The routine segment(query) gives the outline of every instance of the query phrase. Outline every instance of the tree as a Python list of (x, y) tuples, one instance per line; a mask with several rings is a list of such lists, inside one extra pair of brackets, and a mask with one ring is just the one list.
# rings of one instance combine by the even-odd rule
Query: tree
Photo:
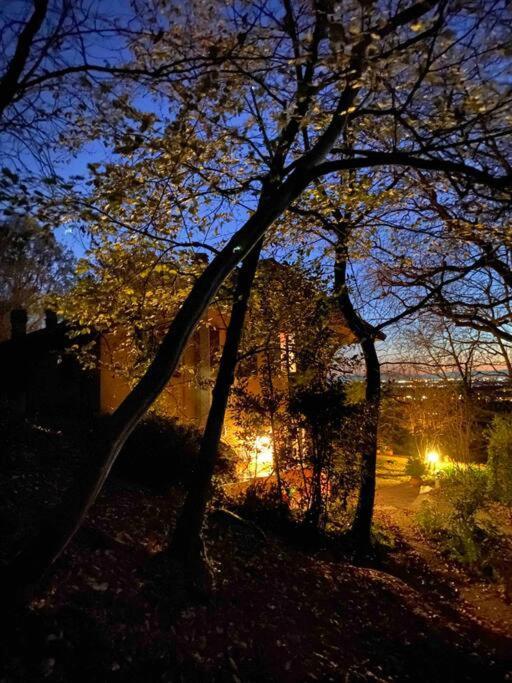
[[(374, 277), (390, 304), (402, 306), (404, 301), (413, 302), (425, 299), (428, 313), (424, 320), (431, 331), (434, 317), (438, 319), (438, 329), (444, 331), (446, 351), (454, 350), (454, 343), (472, 350), (473, 365), (495, 365), (509, 374), (510, 365), (509, 348), (511, 339), (507, 326), (510, 311), (512, 275), (510, 264), (510, 217), (507, 207), (497, 207), (480, 198), (468, 205), (449, 192), (445, 192), (442, 198), (429, 180), (418, 171), (418, 190), (406, 205), (408, 220), (401, 225), (393, 225), (393, 233), (384, 238), (374, 253)], [(464, 382), (464, 367), (454, 367)], [(452, 361), (456, 362), (456, 354), (452, 354)]]
[[(409, 312), (402, 310), (394, 320), (384, 320), (378, 327), (368, 324), (354, 304), (353, 293), (358, 287), (357, 281), (349, 282), (348, 269), (353, 261), (367, 257), (370, 244), (375, 233), (375, 225), (386, 216), (391, 202), (396, 202), (401, 196), (396, 190), (394, 178), (383, 187), (381, 179), (373, 177), (367, 172), (358, 173), (353, 170), (339, 176), (338, 183), (319, 180), (311, 191), (303, 193), (301, 201), (291, 209), (300, 231), (308, 230), (319, 236), (328, 243), (327, 253), (333, 264), (333, 290), (341, 316), (361, 347), (366, 376), (364, 396), (364, 408), (360, 416), (362, 424), (360, 449), (362, 453), (360, 483), (357, 507), (352, 525), (352, 536), (358, 549), (364, 552), (371, 546), (371, 531), (376, 480), (376, 466), (381, 386), (380, 364), (376, 348), (376, 339), (383, 338), (382, 329), (405, 316)], [(347, 126), (344, 135), (345, 140), (350, 139), (351, 133)]]
[[(252, 449), (263, 433), (267, 434), (272, 453), (272, 472), (275, 477), (277, 504), (283, 508), (291, 503), (310, 529), (317, 531), (325, 526), (333, 488), (341, 489), (341, 477), (336, 475), (344, 468), (333, 466), (336, 459), (339, 465), (349, 449), (343, 446), (341, 437), (344, 419), (350, 411), (345, 407), (344, 378), (351, 366), (340, 348), (351, 340), (349, 332), (338, 314), (320, 268), (303, 257), (294, 263), (280, 263), (270, 258), (262, 262), (253, 288), (241, 355), (244, 371), (236, 384), (231, 409), (235, 415), (241, 437)], [(290, 493), (299, 486), (300, 495)]]
[[(122, 243), (107, 239), (95, 241), (95, 246), (89, 249), (77, 263), (73, 287), (54, 299), (62, 316), (76, 324), (79, 329), (93, 329), (111, 339), (113, 343), (105, 347), (111, 352), (104, 355), (103, 361), (109, 370), (120, 375), (132, 384), (141, 376), (151, 360), (155, 349), (183, 299), (189, 291), (195, 279), (205, 266), (202, 255), (185, 248), (176, 250), (157, 241), (137, 236)], [(81, 358), (84, 364), (97, 361), (96, 356), (89, 357), (89, 349), (81, 350)], [(218, 306), (223, 308), (223, 302), (219, 301)]]
[(52, 233), (41, 229), (35, 221), (14, 218), (0, 225), (0, 250), (2, 257), (0, 264), (0, 338), (6, 338), (9, 334), (8, 316), (10, 311), (17, 308), (26, 308), (33, 326), (37, 326), (42, 316), (45, 304), (50, 296), (59, 294), (70, 285), (72, 275), (73, 259), (70, 253), (59, 244)]
[[(220, 196), (229, 196), (231, 183), (242, 207), (244, 195), (251, 198), (248, 218), (205, 268), (180, 308), (145, 374), (112, 416), (95, 464), (60, 508), (61, 514), (44, 525), (37, 542), (9, 568), (11, 579), (30, 584), (63, 550), (98, 494), (125, 439), (171, 378), (188, 338), (209, 303), (236, 265), (252, 251), (268, 230), (315, 179), (344, 170), (373, 167), (386, 168), (395, 166), (448, 174), (452, 182), (463, 184), (465, 191), (490, 189), (496, 201), (506, 201), (511, 180), (509, 168), (477, 134), (483, 130), (490, 141), (497, 130), (504, 141), (511, 130), (508, 119), (509, 92), (495, 78), (488, 107), (479, 100), (492, 89), (484, 87), (481, 69), (470, 72), (472, 100), (462, 111), (451, 90), (461, 78), (460, 64), (476, 64), (482, 58), (492, 73), (491, 63), (506, 42), (506, 28), (495, 20), (508, 10), (496, 4), (488, 13), (483, 4), (464, 9), (431, 0), (390, 11), (388, 5), (350, 3), (352, 14), (331, 12), (329, 5), (319, 1), (311, 8), (301, 7), (297, 18), (289, 14), (285, 24), (258, 5), (241, 16), (236, 9), (228, 14), (221, 5), (210, 5), (208, 12), (220, 11), (223, 30), (196, 36), (193, 24), (185, 21), (168, 34), (173, 40), (182, 29), (183, 45), (179, 51), (190, 66), (199, 44), (206, 53), (228, 54), (227, 66), (196, 79), (191, 68), (178, 84), (171, 79), (168, 91), (182, 102), (177, 124), (182, 133), (186, 113), (207, 141), (220, 132), (229, 142), (229, 151), (239, 150), (228, 170), (224, 158), (205, 169), (200, 163), (191, 170)], [(139, 149), (145, 138), (131, 128), (118, 152), (130, 155)], [(358, 121), (359, 136), (347, 151), (340, 139), (348, 120)], [(144, 59), (160, 61), (170, 43), (163, 38), (162, 49), (144, 53)], [(290, 58), (296, 67), (293, 80), (288, 79)], [(393, 91), (404, 95), (393, 106)], [(489, 25), (493, 23), (499, 28), (491, 35)], [(421, 68), (418, 75), (417, 54), (421, 54)], [(475, 117), (475, 104), (484, 109)], [(453, 56), (452, 61), (444, 59), (447, 52)], [(480, 49), (472, 49), (477, 38)]]
[[(122, 91), (132, 84), (154, 87), (161, 80), (167, 82), (176, 74), (179, 80), (188, 69), (195, 69), (195, 74), (222, 62), (222, 55), (199, 54), (188, 63), (176, 56), (180, 50), (170, 50), (155, 69), (148, 67), (145, 58), (148, 51), (163, 53), (158, 46), (164, 33), (172, 41), (172, 24), (181, 8), (173, 5), (167, 17), (163, 12), (155, 15), (153, 3), (144, 1), (112, 13), (100, 0), (25, 0), (3, 7), (0, 22), (0, 136), (3, 142), (4, 156), (12, 165), (27, 171), (33, 169), (32, 156), (53, 177), (55, 171), (53, 151), (57, 148), (77, 150), (77, 136), (96, 134), (91, 128), (91, 118), (105, 120), (101, 110), (107, 111), (112, 124), (116, 110), (123, 109)], [(137, 59), (133, 58), (132, 49), (137, 42)]]

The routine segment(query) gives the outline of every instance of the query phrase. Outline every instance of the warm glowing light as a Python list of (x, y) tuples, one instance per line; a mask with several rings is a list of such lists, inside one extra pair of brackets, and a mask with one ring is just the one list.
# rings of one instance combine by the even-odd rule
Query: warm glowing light
[(430, 465), (434, 467), (439, 463), (440, 459), (440, 454), (437, 450), (433, 449), (432, 449), (428, 451), (427, 450), (425, 457), (426, 462)]
[(265, 435), (257, 437), (254, 441), (251, 466), (253, 476), (256, 477), (269, 476), (273, 470), (273, 451), (271, 438)]

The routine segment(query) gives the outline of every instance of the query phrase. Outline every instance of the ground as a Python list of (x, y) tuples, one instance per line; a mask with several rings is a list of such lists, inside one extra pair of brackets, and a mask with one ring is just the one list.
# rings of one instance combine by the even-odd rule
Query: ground
[[(0, 660), (4, 665), (0, 679), (6, 683), (40, 681), (145, 681), (294, 682), (309, 681), (512, 681), (512, 638), (489, 619), (479, 619), (460, 595), (463, 579), (451, 574), (449, 584), (437, 568), (431, 569), (427, 556), (411, 544), (400, 516), (409, 513), (409, 503), (400, 511), (406, 489), (390, 490), (404, 482), (383, 483), (379, 486), (377, 517), (395, 534), (396, 547), (373, 566), (355, 566), (333, 548), (311, 551), (268, 531), (265, 539), (246, 526), (234, 524), (222, 517), (209, 520), (207, 546), (216, 570), (217, 590), (210, 604), (181, 607), (172, 602), (166, 563), (160, 559), (179, 499), (177, 490), (162, 494), (117, 480), (111, 480), (83, 527), (28, 608), (9, 618), (9, 628), (0, 643)], [(52, 470), (43, 462), (38, 471), (17, 466), (3, 482), (4, 501), (9, 499), (14, 475), (16, 492), (32, 491), (24, 500), (32, 511), (52, 497), (56, 484), (67, 479), (61, 462)]]
[[(406, 458), (394, 456), (390, 457), (379, 457), (375, 521), (393, 534), (397, 547), (396, 554), (399, 573), (413, 583), (420, 567), (420, 576), (427, 572), (433, 575), (438, 591), (443, 585), (446, 589), (445, 599), (455, 600), (458, 608), (489, 628), (499, 633), (512, 635), (512, 605), (505, 600), (503, 582), (489, 581), (446, 560), (433, 544), (421, 535), (415, 521), (416, 514), (423, 504), (433, 501), (436, 506), (444, 505), (435, 492), (410, 481), (404, 474)], [(487, 514), (506, 536), (512, 539), (512, 511), (493, 504)], [(393, 550), (386, 561), (393, 563)], [(411, 565), (411, 571), (403, 573), (407, 564)], [(509, 551), (509, 559), (512, 567), (512, 552)]]

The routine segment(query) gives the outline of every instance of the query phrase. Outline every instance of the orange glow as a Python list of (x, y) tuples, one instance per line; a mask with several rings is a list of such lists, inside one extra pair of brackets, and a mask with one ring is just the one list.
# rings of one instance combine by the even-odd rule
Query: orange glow
[(435, 449), (431, 449), (426, 452), (425, 457), (426, 462), (433, 468), (435, 469), (435, 467), (439, 464), (441, 457), (439, 452)]
[(260, 477), (269, 476), (273, 470), (273, 454), (272, 441), (270, 436), (263, 435), (256, 438), (253, 445), (253, 449), (251, 455), (251, 462), (250, 469), (252, 477)]

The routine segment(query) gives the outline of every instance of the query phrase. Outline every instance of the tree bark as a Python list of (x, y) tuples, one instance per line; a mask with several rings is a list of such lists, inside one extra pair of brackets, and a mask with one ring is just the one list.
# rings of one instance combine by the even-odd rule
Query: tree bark
[(361, 479), (358, 502), (352, 527), (352, 535), (358, 547), (363, 551), (371, 546), (371, 533), (374, 505), (376, 482), (376, 468), (378, 428), (381, 387), (380, 365), (373, 336), (369, 334), (365, 337), (361, 338), (360, 342), (364, 357), (366, 369), (366, 401), (367, 405), (365, 451), (362, 464)]
[(371, 530), (375, 495), (376, 477), (377, 438), (381, 388), (380, 364), (375, 346), (375, 331), (359, 315), (352, 305), (346, 282), (346, 273), (347, 257), (346, 238), (342, 230), (339, 234), (335, 254), (334, 279), (339, 308), (352, 333), (357, 337), (363, 353), (366, 373), (366, 410), (365, 435), (358, 502), (352, 527), (352, 535), (358, 549), (363, 551), (371, 546)]
[(187, 587), (198, 597), (207, 598), (213, 590), (213, 577), (203, 543), (202, 533), (221, 436), (230, 392), (234, 381), (239, 349), (250, 295), (259, 259), (262, 245), (261, 241), (244, 260), (238, 275), (226, 338), (212, 395), (212, 401), (201, 443), (196, 476), (189, 490), (170, 541), (169, 552), (173, 560), (181, 565)]
[(312, 442), (313, 446), (314, 456), (312, 467), (311, 486), (311, 494), (309, 506), (305, 516), (305, 524), (317, 533), (320, 528), (320, 522), (322, 514), (323, 505), (322, 484), (322, 474), (323, 470), (321, 461), (320, 446), (318, 437), (313, 437)]

